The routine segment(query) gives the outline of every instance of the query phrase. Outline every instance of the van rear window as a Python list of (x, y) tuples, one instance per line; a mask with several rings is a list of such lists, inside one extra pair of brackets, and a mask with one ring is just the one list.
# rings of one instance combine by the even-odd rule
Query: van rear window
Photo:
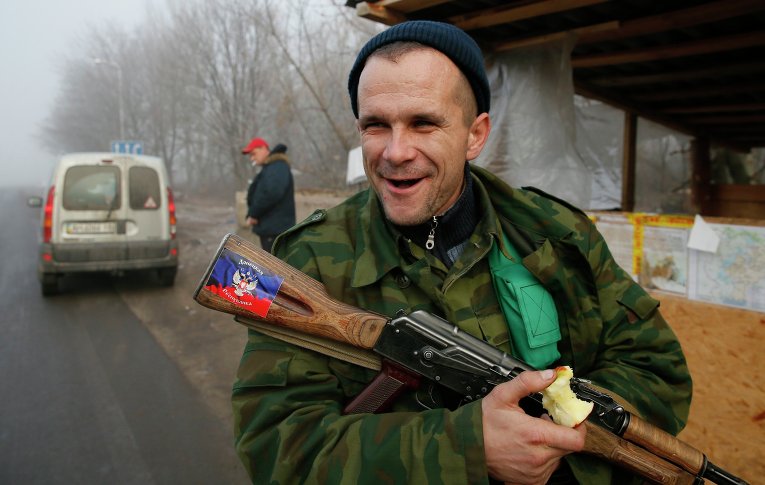
[(159, 179), (158, 173), (152, 168), (140, 166), (134, 166), (129, 169), (129, 194), (130, 208), (136, 210), (156, 210), (160, 208), (161, 198)]
[(67, 210), (115, 210), (121, 207), (120, 179), (120, 171), (118, 167), (110, 166), (94, 166), (85, 165), (70, 167), (66, 172), (64, 180), (63, 199), (63, 207)]

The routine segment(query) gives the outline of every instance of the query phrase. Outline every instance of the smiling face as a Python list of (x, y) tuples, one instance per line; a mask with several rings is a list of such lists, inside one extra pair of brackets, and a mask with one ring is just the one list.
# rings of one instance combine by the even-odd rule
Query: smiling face
[[(464, 161), (476, 158), (484, 145), (490, 130), (490, 122), (487, 112), (475, 117), (472, 92), (466, 78), (447, 56), (431, 48), (422, 48), (404, 53), (394, 61), (374, 55), (369, 58), (360, 76), (358, 91), (359, 118), (357, 125), (360, 132), (365, 171), (373, 188), (381, 200), (387, 218), (397, 225), (416, 225), (442, 214), (457, 201), (464, 185)], [(472, 105), (473, 113), (466, 112)]]

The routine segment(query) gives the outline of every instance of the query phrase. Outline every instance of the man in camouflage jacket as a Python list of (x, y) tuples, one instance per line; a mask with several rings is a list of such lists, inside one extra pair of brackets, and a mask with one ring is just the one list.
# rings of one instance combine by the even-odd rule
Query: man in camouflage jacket
[[(422, 153), (432, 153), (444, 145), (453, 151), (462, 138), (435, 117), (421, 122), (422, 105), (437, 105), (426, 88), (413, 102), (417, 113), (411, 120), (407, 108), (386, 111), (401, 94), (400, 86), (374, 78), (355, 78), (352, 70), (351, 83), (358, 82), (358, 116), (367, 173), (374, 188), (361, 192), (334, 209), (318, 212), (277, 239), (274, 254), (324, 284), (330, 295), (347, 303), (385, 315), (418, 310), (431, 311), (506, 352), (513, 353), (514, 346), (492, 282), (488, 254), (498, 246), (505, 258), (512, 258), (508, 243), (521, 255), (523, 265), (544, 287), (554, 299), (561, 334), (558, 364), (572, 365), (576, 374), (610, 391), (644, 418), (674, 434), (684, 427), (690, 405), (691, 381), (679, 343), (652, 300), (614, 261), (603, 239), (584, 213), (539, 191), (512, 189), (489, 173), (451, 158), (435, 200), (451, 182), (459, 183), (455, 200), (433, 212), (443, 224), (429, 225), (429, 218), (405, 221), (410, 209), (395, 197), (432, 181), (430, 174), (420, 181), (416, 169), (397, 179), (392, 168), (396, 159), (420, 167)], [(413, 391), (399, 398), (390, 412), (377, 415), (341, 415), (344, 404), (367, 385), (375, 373), (363, 368), (250, 332), (233, 393), (238, 452), (254, 483), (489, 483), (490, 477), (513, 483), (544, 483), (557, 468), (554, 479), (574, 476), (580, 484), (625, 483), (634, 478), (591, 457), (574, 453), (582, 448), (585, 430), (564, 428), (543, 419), (526, 416), (517, 404), (523, 396), (547, 387), (554, 377), (542, 372), (528, 372), (494, 389), (485, 399), (456, 407), (443, 395), (444, 408), (423, 410)], [(402, 55), (398, 61), (362, 59), (359, 69), (403, 75), (411, 69), (407, 93), (425, 76), (416, 67), (436, 72), (443, 60), (430, 50)], [(467, 77), (480, 113), (461, 146), (466, 160), (474, 158), (488, 135), (488, 104), (483, 87), (475, 85), (459, 54), (446, 53)], [(467, 234), (440, 251), (437, 244), (460, 232), (463, 220), (471, 221)], [(446, 133), (435, 148), (422, 141)], [(434, 235), (435, 248), (429, 249), (425, 237)], [(404, 23), (398, 37), (412, 36)], [(409, 22), (427, 30), (433, 23)]]

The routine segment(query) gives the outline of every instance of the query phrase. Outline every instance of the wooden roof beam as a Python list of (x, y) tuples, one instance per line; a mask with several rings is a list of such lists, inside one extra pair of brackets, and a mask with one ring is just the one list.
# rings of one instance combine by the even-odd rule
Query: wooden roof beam
[(765, 45), (765, 31), (756, 31), (723, 37), (712, 38), (688, 42), (641, 49), (577, 56), (572, 59), (572, 67), (577, 68), (587, 68), (619, 64), (643, 62), (723, 52), (757, 46)]
[(712, 124), (727, 125), (735, 125), (739, 124), (744, 125), (752, 123), (765, 123), (765, 114), (758, 114), (754, 115), (729, 115), (707, 116), (702, 117), (686, 118), (686, 121), (695, 125), (708, 125)]
[(676, 107), (662, 107), (661, 111), (665, 113), (676, 114), (687, 114), (710, 113), (738, 112), (759, 111), (765, 111), (765, 103), (745, 103), (743, 104), (713, 105), (686, 107), (688, 106)]
[(509, 23), (516, 21), (579, 8), (607, 2), (611, 0), (541, 0), (525, 5), (516, 7), (510, 6), (494, 7), (466, 14), (449, 17), (446, 21), (453, 24), (462, 29), (467, 31)]
[(674, 130), (691, 136), (695, 134), (693, 128), (688, 125), (683, 124), (663, 115), (659, 112), (647, 110), (645, 106), (638, 105), (609, 91), (604, 91), (575, 79), (574, 86), (576, 93), (587, 98), (594, 99), (621, 110), (634, 113), (639, 116), (655, 122)]
[(562, 40), (568, 36), (578, 36), (584, 33), (596, 31), (610, 30), (617, 29), (619, 24), (617, 21), (612, 21), (579, 28), (571, 30), (552, 33), (544, 35), (521, 38), (506, 41), (493, 44), (490, 48), (493, 52), (498, 52), (537, 45), (544, 44), (550, 42)]
[(736, 17), (759, 11), (765, 10), (765, 3), (761, 0), (719, 0), (702, 5), (664, 13), (659, 15), (629, 20), (621, 22), (618, 29), (607, 31), (599, 31), (585, 32), (579, 37), (578, 44), (584, 44), (607, 41), (611, 41), (686, 28)]
[(712, 126), (708, 126), (708, 128), (712, 128), (717, 132), (729, 134), (735, 134), (739, 133), (744, 134), (748, 134), (748, 136), (761, 136), (765, 137), (765, 125), (761, 124), (749, 124), (745, 125), (733, 126), (728, 125)]
[(682, 88), (662, 90), (660, 89), (649, 92), (632, 94), (631, 97), (637, 100), (645, 102), (664, 101), (682, 99), (690, 99), (720, 95), (734, 95), (751, 94), (765, 91), (765, 79), (764, 81), (752, 82), (732, 83), (720, 86), (704, 86), (700, 88)]
[[(634, 113), (639, 116), (648, 120), (655, 122), (678, 132), (691, 136), (698, 137), (704, 135), (709, 130), (703, 129), (709, 127), (697, 127), (679, 120), (671, 118), (659, 112), (645, 109), (645, 107), (631, 102), (609, 92), (605, 92), (581, 82), (575, 81), (575, 92), (582, 96), (600, 101), (608, 105), (621, 110)], [(717, 145), (730, 148), (736, 151), (747, 151), (751, 145), (745, 146), (727, 138), (721, 138), (718, 136), (713, 136), (713, 140)]]
[(703, 5), (664, 13), (660, 15), (625, 21), (614, 21), (591, 25), (565, 31), (511, 40), (499, 43), (493, 46), (493, 51), (504, 51), (526, 46), (537, 45), (556, 40), (564, 39), (566, 35), (575, 34), (577, 39), (577, 45), (607, 41), (611, 41), (691, 27), (730, 18), (737, 17), (765, 9), (765, 3), (761, 0), (720, 0)]
[(725, 65), (715, 65), (699, 69), (690, 69), (677, 71), (663, 72), (653, 74), (604, 77), (590, 79), (588, 82), (602, 86), (627, 86), (648, 85), (666, 82), (670, 82), (681, 81), (689, 79), (711, 77), (718, 78), (722, 76), (743, 74), (748, 75), (759, 72), (765, 71), (765, 62), (759, 60), (751, 62)]
[(388, 25), (393, 25), (408, 20), (407, 14), (448, 2), (450, 0), (382, 0), (374, 3), (363, 2), (356, 5), (356, 12), (358, 16)]

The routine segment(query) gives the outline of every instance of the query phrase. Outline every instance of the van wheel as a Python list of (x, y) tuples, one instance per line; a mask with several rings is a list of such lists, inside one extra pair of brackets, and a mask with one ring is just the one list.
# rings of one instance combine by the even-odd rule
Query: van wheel
[(177, 271), (176, 266), (171, 268), (160, 268), (157, 270), (157, 274), (159, 281), (161, 285), (166, 287), (173, 286)]
[(41, 283), (42, 295), (45, 296), (50, 296), (55, 295), (59, 293), (59, 279), (58, 275), (50, 273), (46, 273), (42, 275)]

